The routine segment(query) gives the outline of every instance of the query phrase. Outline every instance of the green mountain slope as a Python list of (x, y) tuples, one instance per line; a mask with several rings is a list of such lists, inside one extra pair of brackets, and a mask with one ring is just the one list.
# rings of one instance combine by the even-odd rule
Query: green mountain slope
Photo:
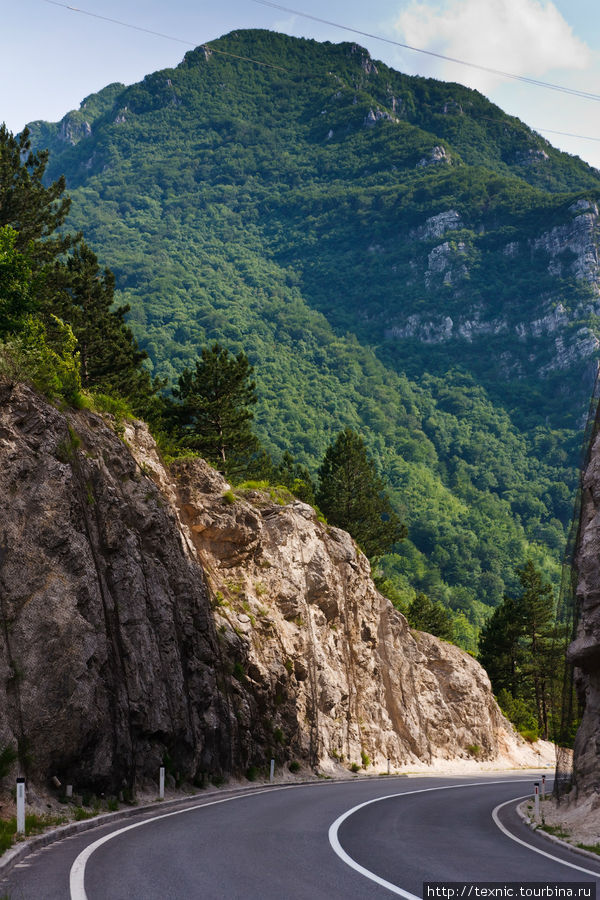
[[(209, 340), (246, 351), (255, 366), (260, 396), (256, 430), (274, 456), (287, 449), (314, 470), (328, 443), (346, 424), (362, 432), (409, 528), (409, 539), (381, 565), (405, 597), (418, 588), (447, 603), (476, 626), (514, 580), (513, 568), (530, 555), (555, 577), (570, 513), (579, 430), (594, 377), (598, 328), (597, 199), (600, 194), (600, 173), (562, 153), (473, 90), (396, 73), (353, 44), (322, 44), (259, 31), (240, 31), (215, 42), (215, 49), (268, 62), (272, 69), (201, 49), (190, 52), (176, 69), (157, 72), (131, 88), (111, 84), (57, 124), (32, 123), (34, 144), (51, 148), (49, 177), (65, 172), (73, 203), (70, 226), (79, 228), (116, 275), (119, 301), (131, 303), (130, 323), (155, 372), (173, 381)], [(461, 618), (466, 644), (473, 640), (473, 629)]]

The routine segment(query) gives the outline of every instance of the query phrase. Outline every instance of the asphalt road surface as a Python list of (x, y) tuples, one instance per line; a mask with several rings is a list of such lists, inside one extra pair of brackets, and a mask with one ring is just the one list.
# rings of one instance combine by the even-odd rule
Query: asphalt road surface
[(198, 796), (183, 809), (161, 809), (64, 839), (24, 859), (0, 884), (0, 899), (18, 900), (216, 900), (367, 900), (395, 895), (422, 897), (424, 882), (548, 882), (600, 884), (600, 862), (562, 849), (532, 832), (518, 820), (512, 803), (498, 811), (499, 821), (529, 848), (505, 835), (492, 818), (492, 810), (505, 802), (532, 792), (533, 776), (495, 776), (462, 778), (389, 777), (362, 779), (349, 783), (322, 782), (308, 785), (265, 788), (233, 795)]

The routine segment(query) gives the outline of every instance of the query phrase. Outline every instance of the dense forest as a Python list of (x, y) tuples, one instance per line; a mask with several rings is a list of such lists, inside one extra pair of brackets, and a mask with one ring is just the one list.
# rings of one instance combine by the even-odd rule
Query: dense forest
[[(589, 215), (600, 192), (600, 175), (579, 160), (556, 151), (544, 139), (470, 89), (393, 72), (355, 44), (323, 44), (255, 31), (233, 33), (215, 43), (216, 54), (202, 47), (187, 54), (180, 67), (152, 74), (134, 86), (110, 85), (57, 123), (31, 123), (32, 146), (51, 149), (44, 183), (50, 188), (64, 173), (73, 205), (61, 218), (59, 235), (79, 230), (115, 276), (98, 269), (95, 276), (110, 315), (138, 385), (133, 406), (153, 418), (158, 397), (171, 399), (185, 370), (192, 374), (203, 349), (215, 344), (248, 358), (256, 391), (252, 427), (274, 470), (300, 467), (316, 485), (327, 452), (346, 428), (359, 435), (407, 536), (376, 557), (374, 570), (381, 586), (403, 609), (445, 611), (455, 640), (475, 653), (479, 629), (505, 596), (520, 592), (518, 569), (530, 561), (556, 587), (572, 506), (582, 427), (593, 382), (598, 298), (593, 273), (581, 270), (575, 242), (555, 252), (544, 236)], [(70, 278), (99, 266), (90, 250), (73, 248), (66, 269)], [(127, 395), (128, 389), (107, 382), (113, 363), (103, 372), (83, 369), (84, 384)], [(280, 68), (253, 65), (226, 54), (257, 58)], [(53, 311), (78, 331), (62, 301)], [(173, 420), (158, 425), (166, 442), (173, 439)]]

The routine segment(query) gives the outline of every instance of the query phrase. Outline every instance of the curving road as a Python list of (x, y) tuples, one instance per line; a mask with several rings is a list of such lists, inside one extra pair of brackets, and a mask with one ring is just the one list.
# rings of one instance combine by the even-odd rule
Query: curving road
[(491, 816), (496, 806), (531, 792), (533, 777), (475, 778), (371, 778), (348, 783), (326, 783), (258, 789), (233, 795), (199, 797), (176, 811), (161, 810), (109, 825), (57, 843), (27, 858), (0, 885), (0, 891), (14, 900), (232, 900), (366, 900), (397, 895), (422, 897), (422, 881), (490, 881), (588, 882), (600, 885), (600, 863), (556, 846), (531, 832), (517, 818), (512, 803), (498, 811), (499, 820), (512, 834), (532, 847), (525, 847), (502, 832)]

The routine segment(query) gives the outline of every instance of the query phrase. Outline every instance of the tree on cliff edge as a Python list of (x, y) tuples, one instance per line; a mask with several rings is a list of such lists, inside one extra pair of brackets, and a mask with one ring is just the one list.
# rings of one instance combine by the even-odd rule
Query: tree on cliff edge
[(243, 351), (234, 356), (216, 342), (210, 349), (202, 348), (201, 358), (196, 361), (195, 371), (185, 369), (178, 381), (178, 388), (173, 389), (173, 394), (180, 402), (178, 413), (179, 422), (186, 445), (198, 451), (225, 474), (229, 476), (245, 469), (249, 458), (257, 451), (259, 444), (250, 427), (253, 415), (249, 407), (257, 402), (255, 382), (251, 378), (253, 369)]
[(330, 523), (348, 531), (369, 558), (380, 556), (406, 536), (406, 529), (393, 510), (385, 489), (385, 484), (376, 471), (373, 461), (369, 458), (362, 438), (347, 427), (327, 450), (319, 472), (320, 485), (316, 502)]

